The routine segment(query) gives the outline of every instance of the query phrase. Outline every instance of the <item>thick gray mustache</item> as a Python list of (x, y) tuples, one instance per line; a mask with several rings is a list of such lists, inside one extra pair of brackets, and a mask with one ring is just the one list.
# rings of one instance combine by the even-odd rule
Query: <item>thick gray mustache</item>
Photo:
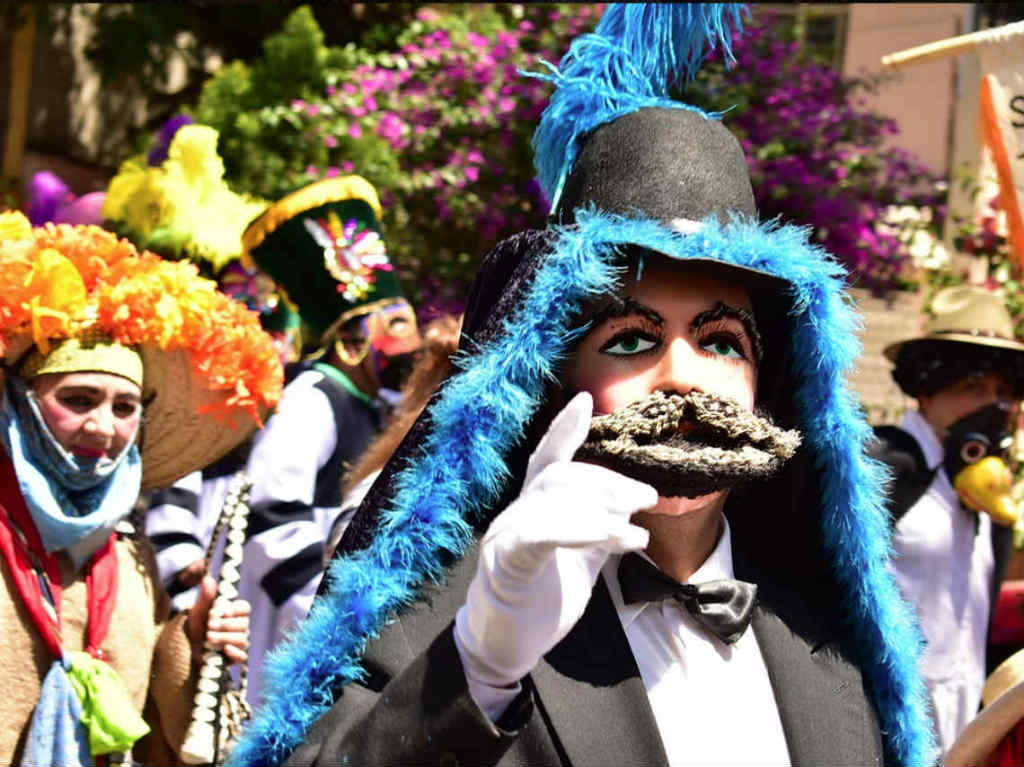
[(774, 476), (795, 453), (801, 442), (800, 431), (780, 429), (767, 417), (747, 410), (735, 401), (695, 390), (683, 395), (657, 392), (608, 414), (593, 417), (588, 437), (575, 457), (603, 465), (652, 485), (664, 496), (694, 497), (746, 481)]

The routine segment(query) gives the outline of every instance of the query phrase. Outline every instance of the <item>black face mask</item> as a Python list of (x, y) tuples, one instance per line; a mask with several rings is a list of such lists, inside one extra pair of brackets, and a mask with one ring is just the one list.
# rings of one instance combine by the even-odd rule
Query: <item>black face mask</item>
[(957, 476), (966, 466), (971, 465), (990, 455), (1005, 457), (1011, 440), (1010, 419), (1011, 409), (1003, 403), (993, 403), (968, 414), (949, 427), (944, 442), (944, 467), (951, 482), (955, 482)]
[(384, 388), (399, 391), (413, 368), (418, 357), (415, 351), (383, 358), (379, 375), (380, 385)]

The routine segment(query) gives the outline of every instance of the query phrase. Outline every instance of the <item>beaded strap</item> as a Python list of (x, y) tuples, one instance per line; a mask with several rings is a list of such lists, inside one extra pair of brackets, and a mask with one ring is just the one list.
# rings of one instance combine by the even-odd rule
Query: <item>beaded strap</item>
[[(240, 736), (242, 724), (253, 714), (245, 699), (247, 683), (247, 670), (243, 665), (239, 688), (232, 688), (224, 654), (207, 643), (204, 649), (191, 721), (179, 756), (187, 764), (219, 764), (229, 752), (232, 744)], [(223, 560), (219, 574), (217, 593), (210, 611), (224, 607), (237, 598), (249, 510), (248, 503), (252, 482), (242, 470), (232, 478), (225, 501), (206, 554), (207, 571), (222, 534), (227, 529)]]

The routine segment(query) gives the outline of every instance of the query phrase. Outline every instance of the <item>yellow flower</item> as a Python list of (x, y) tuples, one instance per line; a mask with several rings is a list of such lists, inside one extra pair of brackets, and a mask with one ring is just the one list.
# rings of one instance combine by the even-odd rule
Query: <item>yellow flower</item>
[(129, 159), (122, 163), (117, 173), (108, 186), (102, 210), (102, 214), (105, 219), (119, 222), (124, 220), (124, 212), (127, 204), (137, 193), (139, 189), (146, 181), (146, 168), (135, 159)]
[(32, 226), (28, 219), (19, 211), (7, 211), (0, 214), (0, 240), (25, 240), (31, 238), (32, 234)]
[(191, 223), (192, 240), (187, 249), (191, 254), (211, 262), (215, 271), (219, 271), (226, 263), (239, 256), (242, 248), (241, 235), (248, 223), (266, 208), (266, 203), (237, 195), (222, 185), (207, 196), (205, 205), (196, 207), (192, 212)]
[(169, 147), (167, 159), (164, 164), (164, 170), (170, 174), (180, 174), (183, 181), (203, 198), (222, 181), (225, 169), (223, 163), (216, 150), (218, 135), (217, 131), (207, 126), (193, 124), (185, 126), (178, 130)]
[(241, 235), (248, 223), (266, 208), (266, 203), (233, 193), (224, 180), (224, 165), (216, 150), (218, 133), (207, 125), (187, 125), (178, 130), (169, 147), (167, 160), (159, 167), (143, 166), (138, 159), (124, 163), (108, 189), (104, 216), (125, 226), (142, 247), (151, 247), (164, 253), (184, 251), (191, 257), (211, 262), (215, 271), (242, 253)]
[(72, 320), (85, 311), (87, 303), (87, 292), (79, 272), (68, 258), (53, 249), (45, 249), (38, 253), (32, 269), (25, 280), (24, 287), (31, 297), (26, 304), (30, 314), (33, 340), (44, 354), (49, 350), (48, 339), (68, 335)]

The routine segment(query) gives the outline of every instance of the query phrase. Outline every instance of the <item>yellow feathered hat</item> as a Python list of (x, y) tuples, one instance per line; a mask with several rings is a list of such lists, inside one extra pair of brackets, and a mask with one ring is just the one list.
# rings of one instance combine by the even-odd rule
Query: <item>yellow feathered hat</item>
[(242, 252), (241, 236), (247, 225), (267, 207), (268, 202), (232, 192), (224, 179), (225, 167), (217, 151), (218, 133), (212, 127), (185, 123), (180, 119), (168, 123), (160, 133), (168, 133), (166, 152), (149, 158), (140, 155), (124, 162), (108, 187), (102, 213), (105, 221), (120, 234), (139, 246), (172, 258), (186, 257), (210, 264), (210, 271), (215, 274), (231, 261), (240, 257)]

